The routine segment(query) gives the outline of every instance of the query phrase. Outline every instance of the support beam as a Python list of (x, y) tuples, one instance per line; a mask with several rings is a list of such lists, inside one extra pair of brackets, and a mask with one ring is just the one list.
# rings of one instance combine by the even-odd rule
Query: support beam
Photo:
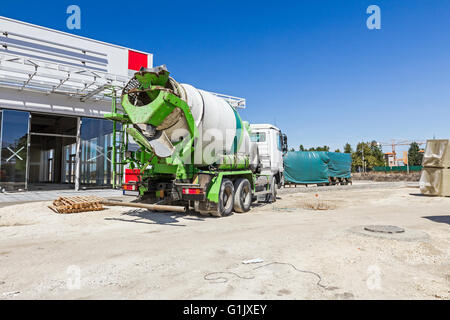
[(77, 131), (76, 146), (75, 167), (75, 190), (79, 192), (80, 184), (80, 178), (81, 158), (80, 156), (81, 152), (81, 124), (82, 122), (80, 117), (78, 117), (77, 120)]

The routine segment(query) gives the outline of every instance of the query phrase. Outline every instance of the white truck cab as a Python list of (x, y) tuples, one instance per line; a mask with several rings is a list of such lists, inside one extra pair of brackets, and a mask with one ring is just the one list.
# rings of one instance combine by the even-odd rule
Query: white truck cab
[(261, 173), (264, 174), (269, 175), (275, 180), (275, 184), (279, 187), (284, 183), (283, 170), (284, 172), (283, 158), (283, 154), (287, 152), (287, 138), (285, 134), (282, 134), (281, 130), (273, 125), (269, 124), (250, 124), (251, 133), (250, 136), (252, 142), (257, 143), (261, 165)]

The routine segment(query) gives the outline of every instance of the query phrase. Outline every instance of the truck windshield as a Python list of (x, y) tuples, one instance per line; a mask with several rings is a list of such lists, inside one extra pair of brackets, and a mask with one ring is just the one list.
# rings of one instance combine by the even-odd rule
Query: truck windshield
[(266, 134), (262, 132), (257, 132), (255, 133), (251, 133), (250, 136), (252, 142), (265, 142), (266, 140)]

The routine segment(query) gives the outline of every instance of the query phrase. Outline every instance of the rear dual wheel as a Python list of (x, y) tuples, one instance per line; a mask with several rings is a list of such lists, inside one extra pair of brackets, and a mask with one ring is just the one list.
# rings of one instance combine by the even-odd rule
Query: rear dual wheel
[(227, 179), (223, 179), (222, 181), (220, 190), (219, 195), (219, 201), (217, 211), (217, 216), (221, 217), (230, 215), (232, 213), (234, 206), (234, 186), (231, 180)]
[(234, 211), (238, 213), (249, 212), (252, 201), (252, 195), (250, 182), (244, 178), (240, 178), (235, 181), (234, 186), (235, 191), (234, 198)]
[(250, 182), (244, 178), (239, 178), (234, 183), (229, 179), (223, 179), (222, 182), (219, 194), (219, 200), (217, 214), (213, 214), (216, 216), (222, 217), (231, 215), (233, 210), (239, 213), (249, 212), (252, 201), (252, 195)]

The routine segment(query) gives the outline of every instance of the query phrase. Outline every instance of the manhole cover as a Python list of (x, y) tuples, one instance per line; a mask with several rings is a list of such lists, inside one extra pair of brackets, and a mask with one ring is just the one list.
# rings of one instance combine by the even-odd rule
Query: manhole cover
[(366, 226), (365, 225), (364, 230), (372, 232), (381, 233), (387, 233), (389, 234), (402, 233), (406, 231), (402, 228), (396, 226), (386, 225), (369, 225), (371, 226)]
[(424, 232), (418, 230), (404, 229), (396, 226), (386, 225), (369, 225), (365, 226), (356, 226), (349, 229), (350, 232), (355, 233), (362, 235), (367, 236), (378, 238), (398, 240), (409, 241), (417, 241), (415, 240), (425, 241), (429, 239), (429, 235)]

